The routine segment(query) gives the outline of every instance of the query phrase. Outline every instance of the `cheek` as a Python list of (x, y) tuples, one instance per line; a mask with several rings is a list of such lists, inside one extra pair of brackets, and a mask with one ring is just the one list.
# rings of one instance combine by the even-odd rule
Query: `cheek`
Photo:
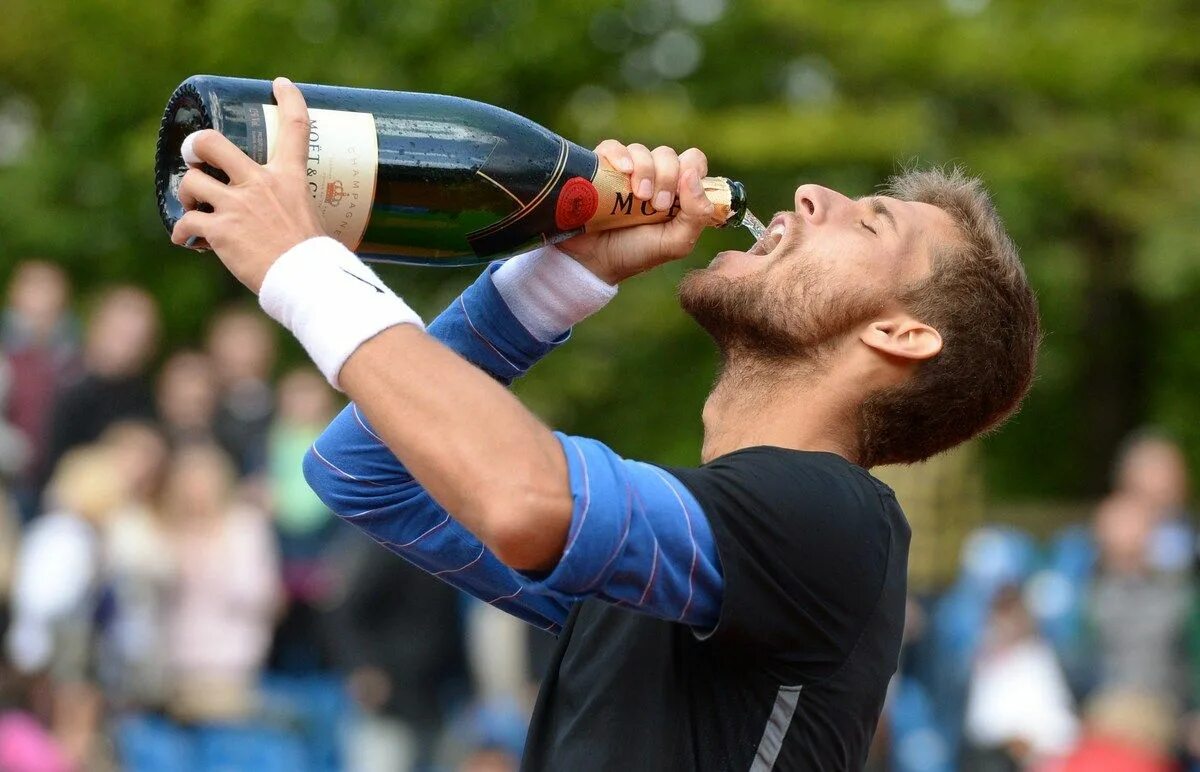
[(840, 292), (850, 292), (878, 297), (892, 295), (899, 279), (895, 260), (878, 250), (873, 250), (862, 244), (850, 244), (838, 255), (821, 256), (815, 267), (822, 285)]

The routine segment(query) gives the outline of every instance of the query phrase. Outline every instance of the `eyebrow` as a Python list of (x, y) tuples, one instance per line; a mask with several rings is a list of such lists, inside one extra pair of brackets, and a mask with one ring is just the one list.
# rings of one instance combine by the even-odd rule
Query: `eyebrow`
[(878, 198), (872, 198), (870, 203), (873, 212), (878, 215), (889, 221), (893, 230), (898, 233), (898, 229), (896, 220), (893, 214), (886, 206), (882, 200)]

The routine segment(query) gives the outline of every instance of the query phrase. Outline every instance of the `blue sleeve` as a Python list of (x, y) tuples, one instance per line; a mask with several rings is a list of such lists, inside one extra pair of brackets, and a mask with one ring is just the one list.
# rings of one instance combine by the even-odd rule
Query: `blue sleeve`
[(597, 440), (556, 433), (567, 458), (573, 502), (572, 520), (562, 558), (552, 572), (530, 589), (569, 601), (592, 596), (660, 618), (684, 623), (706, 633), (718, 622), (723, 591), (723, 581), (713, 531), (697, 500), (680, 481), (664, 470), (651, 464), (624, 459)]
[[(333, 511), (384, 546), (470, 594), (547, 630), (559, 629), (576, 599), (592, 595), (660, 617), (702, 627), (715, 626), (720, 604), (721, 579), (712, 532), (696, 501), (679, 482), (659, 468), (622, 459), (599, 442), (559, 435), (568, 463), (574, 510), (566, 549), (558, 566), (547, 576), (535, 580), (507, 567), (426, 493), (373, 431), (355, 405), (350, 405), (337, 417), (309, 451), (304, 470), (310, 485)], [(545, 344), (530, 335), (512, 314), (490, 279), (495, 263), (429, 326), (430, 334), (506, 386), (568, 337)]]
[(471, 533), (453, 518), (414, 480), (374, 432), (353, 403), (345, 408), (311, 447), (305, 459), (304, 472), (311, 487), (331, 510), (386, 548), (459, 589), (543, 629), (555, 632), (565, 620), (570, 606), (560, 598), (528, 591), (529, 581), (505, 565)]

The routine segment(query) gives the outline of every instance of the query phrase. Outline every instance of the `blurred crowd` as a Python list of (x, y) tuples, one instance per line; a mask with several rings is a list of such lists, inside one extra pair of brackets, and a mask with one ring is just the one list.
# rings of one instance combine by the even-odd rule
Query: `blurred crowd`
[[(877, 768), (909, 772), (940, 772), (957, 769), (981, 772), (1162, 772), (1200, 769), (1200, 606), (1197, 602), (1197, 549), (1193, 515), (1188, 508), (1188, 468), (1179, 446), (1167, 435), (1148, 430), (1129, 436), (1114, 461), (1110, 491), (1091, 511), (1090, 522), (1061, 529), (1041, 541), (1019, 528), (981, 525), (964, 533), (956, 572), (942, 585), (930, 557), (914, 549), (912, 589), (900, 672), (892, 686)], [(950, 486), (950, 498), (921, 498), (917, 481), (932, 485), (931, 494), (948, 489), (938, 470), (961, 482), (964, 453), (895, 473), (902, 503), (910, 496), (914, 531), (944, 538), (938, 521), (963, 523), (962, 513), (981, 514), (978, 485)]]
[[(340, 398), (309, 366), (278, 372), (276, 331), (254, 307), (216, 308), (199, 347), (161, 352), (157, 303), (136, 286), (111, 287), (78, 304), (65, 274), (54, 264), (29, 260), (9, 275), (0, 333), (0, 770), (15, 772), (90, 770), (431, 770), (497, 772), (515, 769), (539, 673), (554, 644), (546, 637), (426, 576), (334, 518), (308, 488), (301, 474), (302, 455), (341, 405)], [(973, 446), (915, 467), (881, 471), (909, 513), (915, 531), (906, 644), (873, 755), (874, 769), (915, 772), (955, 770), (1061, 772), (1200, 770), (1200, 607), (1196, 590), (1196, 544), (1185, 459), (1170, 437), (1148, 431), (1131, 437), (1115, 459), (1111, 491), (1083, 523), (1039, 539), (1017, 528), (984, 525), (983, 487)]]
[(300, 471), (303, 454), (342, 404), (316, 370), (303, 366), (277, 375), (276, 331), (256, 307), (216, 309), (198, 347), (160, 351), (160, 310), (149, 294), (134, 286), (112, 286), (77, 304), (67, 277), (56, 264), (28, 260), (9, 273), (0, 324), (0, 771), (65, 772), (72, 770), (454, 770), (496, 772), (515, 769), (547, 639), (418, 571), (334, 518), (309, 489)]

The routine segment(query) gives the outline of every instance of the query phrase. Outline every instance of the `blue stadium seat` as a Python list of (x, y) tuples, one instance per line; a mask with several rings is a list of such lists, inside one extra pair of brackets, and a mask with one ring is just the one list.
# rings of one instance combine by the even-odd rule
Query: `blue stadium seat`
[(950, 746), (946, 739), (937, 729), (930, 700), (923, 687), (912, 678), (899, 678), (893, 685), (893, 692), (890, 705), (890, 716), (892, 736), (892, 768), (897, 772), (952, 772), (953, 768)]
[(310, 768), (303, 743), (294, 735), (279, 730), (246, 726), (208, 726), (196, 730), (197, 760), (196, 772), (305, 772)]
[(274, 721), (288, 725), (302, 738), (313, 772), (333, 772), (342, 768), (343, 751), (341, 746), (344, 722), (355, 710), (341, 678), (334, 675), (285, 676), (272, 674), (262, 678), (261, 689), (267, 713)]
[(1075, 525), (1064, 529), (1053, 537), (1048, 548), (1048, 567), (1061, 573), (1074, 582), (1086, 582), (1092, 575), (1097, 557), (1097, 548), (1089, 526)]
[(195, 768), (195, 748), (190, 733), (162, 718), (149, 716), (132, 715), (120, 719), (116, 722), (114, 734), (120, 767), (126, 772), (160, 772), (165, 769), (174, 772), (193, 772)]

